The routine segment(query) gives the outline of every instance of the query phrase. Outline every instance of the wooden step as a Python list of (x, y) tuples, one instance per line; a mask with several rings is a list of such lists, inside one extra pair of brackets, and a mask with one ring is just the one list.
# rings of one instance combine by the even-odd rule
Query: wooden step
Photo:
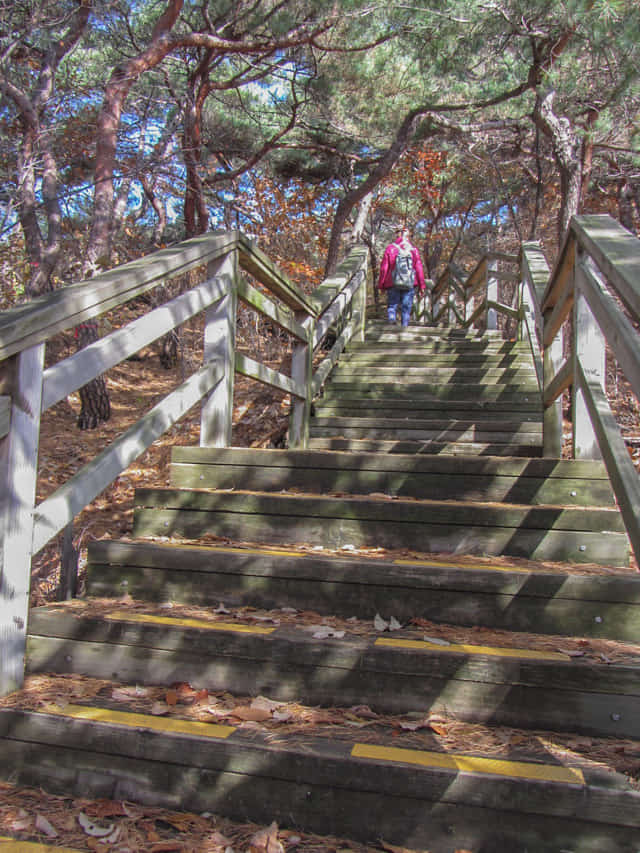
[(338, 366), (331, 375), (331, 381), (346, 382), (352, 377), (362, 382), (370, 378), (379, 383), (383, 381), (397, 381), (399, 377), (407, 382), (433, 384), (439, 382), (470, 384), (475, 381), (488, 385), (502, 383), (519, 385), (524, 390), (537, 390), (538, 386), (535, 371), (531, 368), (491, 368), (464, 366), (432, 366), (427, 363), (422, 366), (368, 365)]
[(526, 403), (533, 402), (541, 408), (541, 398), (538, 390), (534, 388), (525, 388), (519, 383), (500, 384), (479, 382), (471, 383), (454, 382), (445, 384), (429, 382), (417, 383), (398, 383), (397, 379), (386, 379), (382, 378), (369, 381), (353, 378), (348, 380), (332, 378), (326, 387), (325, 394), (340, 395), (357, 393), (390, 398), (395, 397), (421, 399), (433, 399), (466, 401), (473, 400), (482, 403), (490, 403), (494, 401), (511, 402), (522, 401)]
[(211, 492), (168, 489), (137, 489), (135, 499), (134, 536), (168, 536), (195, 539), (207, 535), (259, 542), (289, 543), (300, 542), (333, 547), (349, 545), (394, 548), (406, 547), (431, 552), (507, 555), (537, 559), (596, 563), (618, 566), (628, 565), (629, 545), (619, 512), (613, 509), (573, 508), (463, 502), (395, 500), (364, 497), (340, 498), (256, 492)]
[(444, 420), (434, 420), (413, 418), (329, 417), (316, 416), (310, 420), (309, 437), (327, 437), (338, 436), (349, 438), (385, 439), (465, 443), (501, 444), (508, 445), (512, 444), (542, 446), (542, 427), (540, 423), (528, 422), (464, 421), (456, 419)]
[(175, 487), (270, 491), (297, 490), (325, 495), (331, 493), (367, 495), (380, 492), (391, 497), (406, 497), (423, 499), (501, 501), (510, 503), (549, 504), (571, 506), (614, 506), (615, 502), (604, 464), (600, 462), (570, 460), (473, 457), (469, 458), (420, 455), (383, 455), (362, 453), (224, 448), (174, 447), (172, 453), (171, 482)]
[(566, 766), (550, 755), (546, 763), (517, 755), (504, 758), (478, 751), (452, 752), (441, 749), (418, 749), (395, 742), (371, 742), (364, 731), (345, 732), (301, 735), (255, 729), (121, 710), (104, 700), (90, 704), (71, 704), (34, 710), (6, 709), (0, 711), (0, 775), (22, 785), (45, 786), (54, 793), (137, 801), (222, 815), (236, 820), (268, 822), (370, 842), (383, 838), (388, 843), (449, 853), (453, 847), (519, 853), (581, 849), (609, 853), (631, 853), (636, 850), (639, 829), (640, 795), (625, 776), (580, 765)]
[(483, 425), (495, 421), (498, 417), (501, 423), (509, 422), (518, 424), (529, 423), (541, 423), (543, 414), (537, 406), (522, 410), (513, 403), (509, 409), (502, 403), (502, 409), (498, 412), (483, 405), (474, 408), (473, 402), (454, 401), (454, 405), (445, 407), (436, 401), (399, 400), (392, 402), (383, 399), (369, 400), (365, 398), (346, 398), (340, 399), (332, 399), (327, 401), (323, 398), (318, 398), (313, 405), (312, 414), (312, 424), (314, 417), (323, 418), (330, 417), (353, 418), (365, 417), (386, 419), (391, 418), (407, 420), (414, 418), (418, 420), (450, 421), (455, 420), (473, 422)]
[(434, 622), (523, 632), (609, 639), (636, 643), (640, 635), (640, 575), (612, 571), (599, 574), (581, 574), (577, 567), (571, 571), (543, 570), (534, 564), (515, 566), (449, 559), (442, 561), (416, 556), (377, 558), (256, 548), (239, 548), (209, 545), (191, 546), (164, 543), (92, 541), (88, 548), (86, 586), (88, 595), (114, 597), (130, 595), (137, 599), (216, 607), (221, 601), (232, 606), (249, 605), (269, 610), (281, 606), (371, 620), (377, 612), (405, 623), (416, 617)]
[(316, 450), (323, 450), (391, 454), (389, 453), (458, 456), (480, 455), (493, 457), (499, 456), (537, 458), (542, 456), (542, 447), (537, 445), (511, 443), (507, 444), (492, 444), (473, 442), (459, 444), (455, 442), (443, 443), (435, 441), (401, 440), (392, 439), (384, 440), (347, 438), (335, 436), (331, 437), (311, 437), (308, 442), (308, 448)]
[(177, 617), (132, 603), (95, 614), (89, 601), (84, 610), (62, 605), (33, 609), (30, 614), (27, 665), (28, 673), (73, 674), (145, 685), (185, 682), (212, 692), (229, 690), (254, 697), (263, 694), (278, 701), (328, 706), (368, 705), (375, 713), (392, 714), (413, 712), (444, 713), (465, 721), (562, 731), (570, 718), (572, 731), (587, 735), (640, 738), (640, 647), (634, 666), (577, 662), (568, 653), (507, 645), (491, 646), (468, 643), (439, 644), (423, 638), (423, 632), (416, 629), (376, 635), (372, 624), (369, 634), (336, 632), (339, 637), (316, 637), (302, 626), (258, 624), (231, 616), (204, 619)]

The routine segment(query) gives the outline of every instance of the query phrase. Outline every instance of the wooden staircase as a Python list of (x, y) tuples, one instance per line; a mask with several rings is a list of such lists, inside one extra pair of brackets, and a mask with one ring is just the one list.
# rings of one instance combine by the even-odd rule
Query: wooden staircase
[[(350, 346), (314, 407), (308, 450), (175, 448), (170, 487), (138, 491), (133, 540), (91, 543), (85, 600), (31, 612), (27, 665), (30, 673), (78, 674), (114, 683), (88, 701), (34, 709), (17, 707), (0, 712), (0, 763), (19, 784), (45, 784), (55, 790), (149, 802), (351, 837), (449, 853), (455, 850), (635, 853), (640, 849), (639, 781), (593, 755), (640, 755), (640, 579), (628, 570), (629, 546), (604, 468), (596, 462), (542, 458), (541, 404), (532, 359), (521, 343), (417, 327), (404, 331), (371, 323), (364, 343)], [(150, 713), (115, 701), (118, 685), (169, 685), (177, 683), (271, 700), (350, 709), (343, 725), (332, 723), (302, 732), (281, 726), (203, 722)], [(445, 734), (453, 720), (470, 724), (478, 741), (457, 742)], [(487, 749), (480, 732), (505, 732), (501, 749)], [(401, 715), (407, 725), (384, 728), (384, 715)], [(185, 607), (199, 608), (197, 617), (182, 615)]]

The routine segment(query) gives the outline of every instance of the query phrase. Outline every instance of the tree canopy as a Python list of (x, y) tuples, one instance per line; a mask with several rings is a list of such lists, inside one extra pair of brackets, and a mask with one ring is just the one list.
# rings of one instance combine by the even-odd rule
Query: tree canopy
[(632, 230), (638, 225), (640, 9), (634, 0), (429, 0), (407, 5), (403, 0), (212, 0), (199, 4), (178, 0), (122, 2), (118, 0), (17, 0), (0, 8), (0, 120), (2, 124), (2, 255), (6, 302), (72, 281), (166, 243), (213, 228), (237, 226), (262, 242), (302, 282), (316, 283), (323, 269), (332, 270), (349, 238), (364, 238), (374, 248), (398, 221), (410, 221), (423, 241), (429, 273), (456, 257), (466, 260), (502, 240), (541, 239), (554, 253), (572, 215), (580, 209), (610, 211)]

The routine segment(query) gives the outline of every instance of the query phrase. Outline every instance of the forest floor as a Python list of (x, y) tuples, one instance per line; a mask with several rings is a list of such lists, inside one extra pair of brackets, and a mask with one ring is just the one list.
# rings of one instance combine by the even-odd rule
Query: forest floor
[[(235, 823), (210, 815), (197, 815), (128, 803), (60, 796), (4, 784), (0, 786), (0, 834), (81, 850), (121, 853), (160, 853), (164, 851), (203, 851), (213, 853), (282, 853), (286, 851), (357, 853), (404, 850), (383, 841), (372, 847), (325, 836)], [(475, 726), (452, 719), (428, 716), (421, 720), (380, 716), (367, 709), (313, 709), (292, 703), (278, 704), (280, 724), (318, 732), (358, 727), (358, 737), (382, 738), (418, 738), (421, 748), (490, 750), (496, 754), (508, 754), (515, 743), (533, 758), (555, 750), (620, 771), (640, 786), (640, 743), (616, 739), (597, 740), (567, 735), (549, 736), (539, 732), (524, 733), (500, 727)], [(74, 394), (48, 411), (43, 420), (39, 458), (38, 503), (50, 494), (188, 376), (197, 362), (201, 331), (195, 326), (184, 330), (182, 359), (172, 370), (161, 369), (154, 347), (142, 352), (140, 359), (127, 361), (110, 371), (107, 378), (112, 408), (111, 420), (95, 430), (79, 431), (75, 426), (80, 399)], [(171, 447), (199, 444), (199, 410), (197, 406), (134, 463), (74, 521), (74, 545), (78, 549), (81, 585), (89, 540), (131, 536), (135, 488), (168, 485)], [(217, 706), (216, 717), (249, 726), (273, 724), (273, 707), (256, 709), (255, 698), (208, 694), (186, 684), (148, 688), (124, 685), (118, 697), (128, 708), (162, 713), (211, 719), (211, 708)], [(288, 422), (289, 398), (241, 377), (236, 377), (232, 445), (263, 447), (283, 446)], [(28, 679), (24, 691), (0, 702), (0, 706), (37, 707), (48, 701), (90, 700), (103, 690), (117, 691), (119, 687), (88, 678), (34, 676)], [(638, 664), (640, 646), (521, 634), (516, 640), (523, 647), (563, 651), (580, 661)], [(55, 539), (34, 559), (31, 605), (35, 606), (54, 603), (59, 579), (61, 537)], [(472, 642), (498, 646), (505, 643), (504, 632), (436, 625), (418, 619), (403, 627), (407, 636), (428, 634), (445, 642)], [(314, 613), (261, 613), (234, 611), (234, 619), (290, 619), (299, 627), (323, 626), (358, 634), (375, 633), (375, 624), (324, 616)], [(118, 825), (117, 842), (108, 846), (82, 828), (81, 815), (95, 822)], [(277, 370), (283, 358), (281, 342), (262, 341), (260, 359)], [(53, 361), (74, 351), (72, 336), (62, 336), (48, 355)], [(554, 564), (492, 558), (490, 562), (553, 571)], [(353, 549), (349, 556), (373, 558), (400, 556), (381, 549)], [(176, 608), (175, 615), (216, 618), (192, 608)], [(579, 572), (607, 572), (599, 567), (584, 566)], [(246, 339), (245, 347), (255, 358), (254, 341)], [(70, 604), (79, 611), (88, 606), (81, 599)], [(639, 464), (636, 448), (628, 450)], [(108, 605), (95, 602), (97, 610)], [(412, 557), (431, 557), (410, 552)]]

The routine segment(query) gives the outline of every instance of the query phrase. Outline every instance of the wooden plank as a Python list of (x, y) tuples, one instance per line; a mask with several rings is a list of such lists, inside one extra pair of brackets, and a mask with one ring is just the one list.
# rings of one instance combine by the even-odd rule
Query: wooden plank
[(615, 504), (609, 481), (560, 480), (529, 477), (475, 476), (470, 474), (398, 473), (350, 470), (296, 469), (260, 466), (249, 467), (173, 464), (171, 471), (171, 484), (183, 488), (204, 488), (279, 491), (285, 489), (300, 489), (310, 493), (386, 494), (392, 497), (402, 497), (497, 501), (512, 503), (551, 504), (569, 506), (605, 506)]
[(543, 404), (545, 408), (551, 406), (573, 383), (573, 361), (570, 359), (566, 359), (551, 381), (546, 387), (543, 396)]
[(331, 327), (341, 317), (345, 315), (355, 295), (361, 287), (366, 275), (364, 270), (358, 268), (348, 282), (336, 295), (333, 299), (326, 307), (323, 312), (317, 320), (313, 335), (313, 349), (315, 350), (325, 337)]
[(0, 395), (0, 439), (4, 438), (9, 432), (11, 420), (11, 397), (7, 395)]
[(0, 697), (23, 686), (24, 660), (31, 575), (33, 510), (36, 494), (37, 465), (40, 429), (40, 414), (45, 344), (39, 343), (16, 356), (11, 388), (12, 394), (11, 429), (0, 444)]
[(447, 457), (425, 457), (409, 455), (396, 455), (388, 457), (373, 453), (342, 453), (338, 456), (329, 452), (247, 448), (201, 448), (186, 446), (173, 446), (172, 451), (172, 464), (226, 465), (234, 468), (253, 465), (274, 468), (288, 468), (296, 466), (313, 470), (356, 471), (366, 471), (405, 474), (427, 474), (432, 473), (448, 475), (500, 477), (527, 477), (591, 482), (597, 480), (608, 482), (608, 476), (603, 462), (592, 460), (554, 459), (504, 459), (478, 458), (463, 460)]
[(300, 314), (301, 323), (306, 321), (309, 332), (309, 343), (298, 343), (293, 349), (291, 357), (291, 378), (301, 393), (292, 399), (289, 418), (288, 442), (291, 447), (306, 448), (308, 440), (312, 393), (313, 363), (313, 347), (310, 342), (313, 338), (312, 319), (305, 320)]
[(210, 276), (216, 276), (225, 282), (225, 294), (222, 299), (207, 309), (204, 318), (203, 363), (216, 363), (220, 370), (220, 377), (204, 396), (201, 408), (200, 427), (200, 446), (225, 446), (231, 443), (235, 373), (237, 301), (238, 261), (238, 253), (234, 252), (215, 265), (210, 265), (208, 272)]
[[(582, 768), (584, 784), (569, 784), (549, 778), (523, 779), (504, 766), (501, 773), (484, 773), (478, 766), (434, 767), (407, 760), (409, 755), (368, 758), (351, 754), (357, 741), (306, 736), (302, 741), (281, 737), (276, 745), (257, 731), (245, 736), (239, 731), (224, 740), (148, 731), (145, 726), (129, 731), (106, 719), (102, 723), (66, 718), (64, 713), (4, 711), (0, 714), (0, 731), (11, 732), (11, 738), (0, 742), (4, 767), (20, 769), (19, 784), (40, 784), (48, 771), (68, 793), (88, 794), (88, 785), (100, 784), (101, 794), (119, 800), (153, 795), (159, 802), (200, 812), (207, 808), (231, 817), (260, 820), (263, 813), (254, 811), (263, 802), (271, 819), (308, 827), (310, 805), (324, 823), (324, 831), (365, 840), (382, 835), (402, 843), (419, 840), (421, 846), (431, 846), (436, 832), (437, 851), (451, 850), (451, 838), (467, 840), (470, 825), (475, 830), (473, 847), (489, 838), (491, 850), (508, 850), (512, 853), (548, 851), (550, 837), (562, 845), (586, 842), (602, 853), (628, 851), (638, 827), (638, 792), (613, 775), (606, 777), (606, 786), (598, 774)], [(496, 822), (502, 834), (508, 821), (508, 840), (494, 842)], [(558, 825), (537, 822), (549, 818), (561, 819), (564, 832), (557, 836)], [(228, 812), (230, 806), (250, 806), (252, 812)], [(251, 799), (237, 796), (239, 784), (252, 793)], [(389, 825), (385, 815), (399, 815), (403, 820)], [(531, 842), (532, 828), (541, 831), (537, 842)], [(407, 803), (413, 800), (416, 808), (407, 812)], [(324, 789), (335, 794), (328, 801)], [(452, 807), (463, 810), (453, 817)]]
[(541, 300), (541, 309), (543, 316), (553, 309), (562, 293), (573, 289), (573, 278), (577, 245), (575, 235), (572, 229), (569, 229), (554, 269), (548, 279), (546, 288)]
[(579, 372), (579, 379), (584, 398), (598, 442), (620, 509), (635, 554), (640, 556), (640, 480), (628, 453), (607, 399), (598, 381), (585, 376), (579, 361), (575, 367)]
[(137, 507), (185, 510), (189, 512), (259, 514), (279, 516), (298, 514), (315, 518), (340, 518), (375, 522), (421, 524), (427, 515), (430, 522), (463, 527), (468, 524), (490, 527), (495, 525), (512, 528), (529, 528), (534, 530), (593, 531), (601, 530), (618, 532), (624, 529), (618, 512), (610, 509), (577, 509), (554, 506), (529, 507), (487, 504), (472, 502), (458, 502), (455, 508), (455, 519), (451, 518), (451, 508), (446, 502), (397, 500), (389, 501), (366, 497), (353, 498), (347, 501), (330, 497), (306, 496), (252, 492), (238, 493), (216, 493), (170, 488), (141, 488), (135, 492), (135, 503)]
[(34, 514), (33, 553), (37, 553), (55, 535), (70, 523), (76, 515), (80, 512), (124, 470), (158, 438), (168, 430), (220, 380), (222, 372), (219, 364), (209, 362), (159, 403), (48, 498), (37, 506)]
[(467, 456), (477, 454), (494, 456), (523, 457), (538, 457), (542, 455), (542, 447), (536, 445), (511, 443), (507, 444), (493, 444), (474, 442), (460, 444), (435, 441), (384, 439), (351, 439), (339, 437), (318, 437), (310, 436), (309, 447), (319, 450), (390, 453), (415, 454), (432, 454), (462, 455)]
[[(215, 692), (233, 685), (234, 693), (257, 695), (265, 693), (279, 701), (295, 700), (309, 705), (366, 704), (379, 713), (446, 710), (458, 718), (478, 722), (491, 715), (492, 721), (532, 728), (556, 729), (566, 725), (566, 716), (572, 716), (572, 731), (600, 736), (637, 737), (640, 730), (640, 703), (636, 668), (599, 665), (578, 666), (569, 658), (553, 660), (542, 652), (525, 657), (527, 650), (464, 646), (464, 651), (439, 647), (426, 649), (409, 640), (392, 639), (374, 643), (361, 639), (313, 640), (307, 633), (279, 629), (271, 635), (191, 629), (175, 618), (162, 626), (144, 623), (144, 614), (138, 614), (136, 623), (128, 623), (124, 613), (122, 622), (107, 624), (79, 617), (69, 620), (39, 619), (47, 634), (31, 632), (28, 646), (29, 672), (71, 673), (138, 684), (170, 683), (181, 670), (184, 679)], [(190, 723), (204, 728), (207, 737), (230, 736), (207, 723)], [(511, 688), (496, 707), (495, 687)], [(122, 725), (140, 725), (136, 715), (128, 714)], [(89, 709), (84, 716), (98, 719), (102, 709)], [(188, 722), (160, 718), (159, 727), (170, 722)]]
[(630, 382), (636, 396), (640, 399), (640, 347), (637, 331), (618, 307), (613, 296), (609, 293), (604, 282), (592, 265), (585, 260), (579, 266), (581, 275), (580, 287), (598, 324), (606, 339), (607, 343), (621, 367), (626, 379)]
[(520, 313), (519, 309), (515, 309), (510, 306), (506, 305), (495, 300), (487, 300), (487, 308), (496, 310), (497, 312), (513, 319), (520, 319)]
[(139, 319), (89, 345), (73, 355), (45, 370), (42, 406), (43, 412), (94, 378), (207, 308), (226, 293), (226, 284), (216, 278), (208, 280), (192, 290), (149, 312)]
[(257, 246), (254, 242), (238, 232), (237, 242), (240, 267), (251, 274), (286, 305), (296, 311), (301, 311), (310, 316), (316, 316), (317, 310), (309, 299)]
[(320, 392), (330, 373), (333, 368), (342, 354), (345, 348), (353, 338), (355, 327), (354, 322), (348, 322), (338, 337), (327, 356), (317, 367), (313, 376), (311, 392), (312, 398), (316, 397)]
[(46, 341), (56, 333), (96, 317), (117, 306), (152, 289), (167, 279), (184, 273), (193, 267), (221, 258), (236, 247), (237, 232), (230, 231), (201, 235), (98, 275), (88, 280), (64, 287), (28, 303), (0, 314), (0, 361), (33, 344)]
[(236, 353), (235, 360), (235, 370), (239, 373), (255, 380), (265, 385), (290, 394), (300, 399), (305, 399), (304, 389), (298, 382), (282, 373), (276, 371), (269, 367), (254, 360), (242, 353)]
[(574, 384), (572, 398), (572, 448), (574, 457), (597, 459), (601, 458), (601, 452), (585, 399), (580, 380), (582, 376), (599, 383), (603, 391), (605, 386), (606, 352), (605, 339), (579, 286), (581, 277), (579, 267), (576, 271), (576, 299), (573, 323), (573, 337), (572, 350), (574, 366)]
[(134, 517), (134, 536), (178, 536), (193, 539), (207, 534), (251, 541), (302, 542), (333, 548), (347, 545), (395, 548), (415, 548), (421, 551), (482, 554), (501, 554), (531, 558), (598, 563), (613, 566), (627, 565), (629, 550), (627, 536), (615, 531), (623, 530), (621, 519), (616, 511), (538, 507), (500, 506), (456, 503), (454, 512), (448, 503), (396, 500), (392, 501), (363, 499), (344, 501), (328, 498), (294, 497), (271, 493), (175, 493), (141, 490), (137, 497), (137, 507)]
[(303, 610), (368, 619), (372, 613), (393, 614), (400, 622), (408, 622), (417, 614), (431, 621), (462, 625), (481, 625), (504, 630), (606, 638), (636, 643), (640, 630), (640, 580), (623, 572), (606, 576), (536, 572), (481, 564), (474, 567), (467, 558), (463, 569), (451, 561), (439, 563), (433, 559), (370, 560), (283, 552), (272, 549), (165, 545), (152, 543), (91, 542), (87, 570), (87, 589), (91, 595), (121, 598), (124, 591), (138, 600), (169, 601), (216, 607), (221, 600), (232, 606), (250, 606), (271, 609), (287, 605)]
[(562, 291), (558, 296), (557, 300), (550, 315), (545, 315), (545, 322), (542, 342), (544, 347), (549, 347), (556, 337), (560, 329), (567, 319), (574, 305), (574, 288), (572, 283), (572, 287)]
[(368, 260), (369, 252), (368, 247), (363, 244), (357, 244), (351, 248), (346, 257), (340, 262), (334, 275), (324, 279), (314, 291), (311, 298), (319, 314), (325, 312), (338, 293), (345, 288), (357, 272), (362, 271), (367, 277), (368, 269)]
[(291, 314), (272, 301), (269, 297), (247, 282), (240, 277), (237, 282), (238, 296), (240, 300), (271, 320), (278, 327), (288, 332), (294, 337), (304, 341), (308, 339), (308, 332), (303, 325), (297, 322)]
[(631, 313), (636, 319), (640, 319), (640, 241), (609, 216), (591, 214), (572, 218), (571, 227), (581, 245), (591, 257)]

